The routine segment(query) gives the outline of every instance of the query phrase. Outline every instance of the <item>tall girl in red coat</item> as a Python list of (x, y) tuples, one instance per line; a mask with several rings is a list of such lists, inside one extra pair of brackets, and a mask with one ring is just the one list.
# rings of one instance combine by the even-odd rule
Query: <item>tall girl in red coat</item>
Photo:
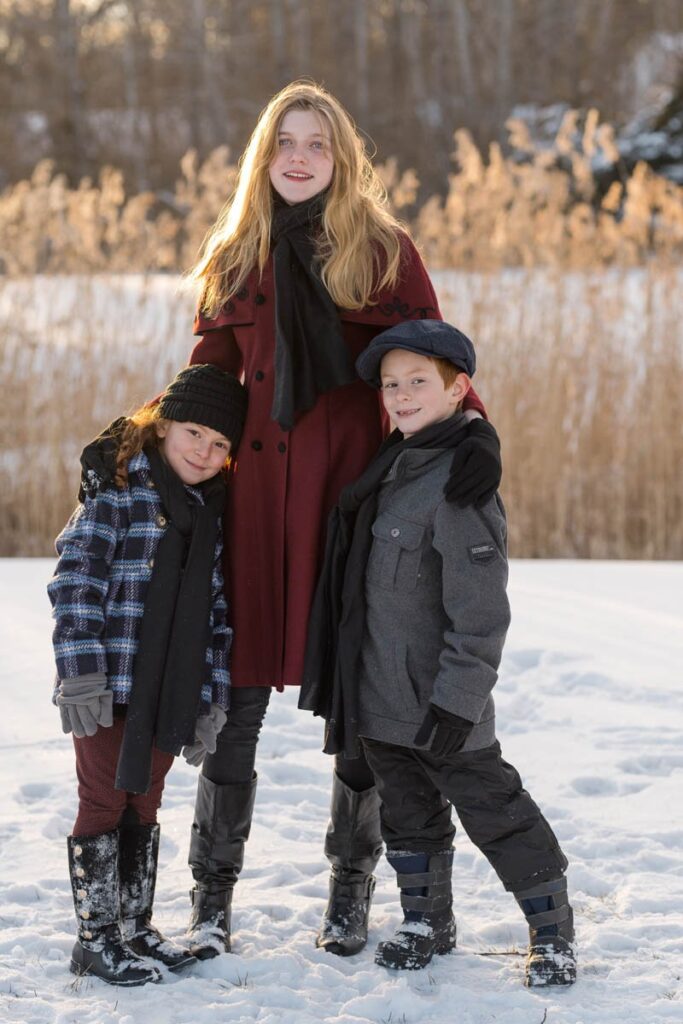
[[(233, 611), (232, 702), (214, 754), (206, 756), (199, 781), (189, 858), (195, 882), (190, 930), (197, 955), (207, 958), (230, 948), (230, 908), (250, 829), (257, 782), (255, 763), (256, 744), (272, 690), (301, 683), (309, 610), (322, 555), (327, 515), (344, 487), (364, 470), (384, 437), (386, 425), (377, 393), (355, 378), (354, 361), (377, 333), (405, 319), (441, 318), (436, 295), (411, 238), (386, 209), (384, 191), (348, 113), (333, 96), (311, 82), (294, 82), (275, 96), (262, 113), (241, 160), (236, 190), (209, 236), (192, 275), (202, 286), (191, 363), (211, 363), (244, 378), (250, 398), (237, 472), (230, 487), (226, 517), (226, 581)], [(330, 900), (316, 944), (335, 954), (350, 956), (365, 945), (374, 868), (381, 851), (377, 793), (366, 761), (337, 758), (325, 852), (331, 864)], [(462, 503), (486, 498), (500, 480), (499, 446), (476, 393), (470, 391), (465, 404), (471, 418), (470, 435), (456, 456), (451, 484), (454, 499)]]

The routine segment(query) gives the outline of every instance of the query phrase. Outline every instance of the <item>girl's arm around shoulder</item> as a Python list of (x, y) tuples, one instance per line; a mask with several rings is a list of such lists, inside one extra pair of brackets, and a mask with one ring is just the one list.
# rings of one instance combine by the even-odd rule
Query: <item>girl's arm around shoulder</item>
[(222, 567), (223, 544), (222, 535), (222, 524), (219, 524), (219, 532), (212, 576), (212, 637), (211, 648), (212, 662), (211, 685), (211, 703), (216, 704), (225, 710), (229, 708), (229, 697), (230, 679), (228, 667), (228, 659), (232, 638), (232, 631), (227, 622), (227, 604), (225, 596), (224, 579)]
[(499, 497), (495, 495), (482, 509), (469, 506), (464, 509), (442, 500), (435, 513), (433, 546), (442, 556), (442, 597), (444, 610), (450, 624), (444, 633), (444, 645), (440, 658), (440, 667), (434, 685), (432, 702), (474, 723), (479, 721), (497, 678), (497, 672), (510, 619), (510, 612), (506, 589), (508, 573), (506, 524), (504, 510)]
[(83, 504), (77, 507), (55, 543), (59, 557), (54, 575), (47, 588), (56, 622), (53, 639), (59, 679), (78, 677), (94, 673), (107, 673), (106, 656), (101, 638), (104, 628), (104, 609), (109, 586), (109, 574), (118, 543), (124, 537), (128, 520), (130, 496), (128, 491), (109, 486), (92, 497), (86, 497)]

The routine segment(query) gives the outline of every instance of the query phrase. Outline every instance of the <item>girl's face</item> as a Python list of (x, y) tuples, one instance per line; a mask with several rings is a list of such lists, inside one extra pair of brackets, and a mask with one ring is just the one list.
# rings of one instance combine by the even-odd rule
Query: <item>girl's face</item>
[(223, 466), (230, 452), (231, 442), (222, 434), (208, 427), (187, 421), (181, 422), (173, 420), (157, 423), (157, 434), (161, 438), (160, 453), (184, 484), (197, 485), (215, 476)]
[(285, 114), (279, 126), (277, 141), (278, 150), (270, 165), (269, 174), (273, 187), (285, 202), (291, 205), (310, 199), (330, 185), (334, 169), (330, 132), (324, 118), (309, 110), (292, 109)]

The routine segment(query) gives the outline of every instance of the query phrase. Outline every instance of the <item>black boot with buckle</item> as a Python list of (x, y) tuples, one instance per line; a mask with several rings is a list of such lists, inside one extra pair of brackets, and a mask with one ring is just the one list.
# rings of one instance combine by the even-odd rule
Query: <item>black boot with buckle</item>
[(514, 894), (529, 924), (530, 941), (524, 983), (529, 987), (554, 986), (569, 986), (576, 981), (577, 971), (574, 944), (573, 912), (568, 902), (566, 878), (562, 878), (544, 882), (523, 891), (518, 891)]
[(452, 912), (452, 887), (451, 883), (453, 851), (445, 851), (438, 854), (387, 852), (387, 860), (397, 872), (397, 883), (401, 891), (401, 904), (404, 914), (404, 920), (392, 939), (378, 945), (375, 961), (378, 965), (397, 970), (417, 970), (425, 967), (435, 954), (444, 954), (456, 947), (456, 927)]
[(254, 807), (257, 779), (256, 774), (250, 782), (219, 785), (200, 774), (190, 845), (189, 861), (196, 884), (190, 894), (192, 909), (186, 938), (190, 946), (190, 951), (197, 959), (206, 960), (231, 951), (231, 910), (233, 890), (243, 864), (245, 844), (249, 835)]
[(325, 842), (325, 853), (331, 865), (329, 900), (316, 941), (317, 946), (336, 955), (349, 956), (358, 953), (367, 943), (369, 910), (375, 886), (374, 871), (382, 850), (379, 817), (379, 798), (375, 787), (359, 792), (353, 790), (334, 772), (330, 819)]
[(153, 902), (156, 882), (160, 831), (158, 824), (150, 825), (121, 825), (119, 831), (119, 854), (120, 900), (122, 928), (128, 947), (141, 957), (151, 957), (173, 972), (196, 963), (196, 959), (190, 952), (165, 938), (151, 922)]
[(78, 926), (78, 939), (72, 951), (70, 968), (73, 973), (98, 978), (108, 983), (123, 986), (137, 986), (162, 980), (160, 972), (140, 959), (126, 944), (120, 932), (119, 855), (119, 829), (93, 836), (71, 836), (67, 838), (70, 878)]

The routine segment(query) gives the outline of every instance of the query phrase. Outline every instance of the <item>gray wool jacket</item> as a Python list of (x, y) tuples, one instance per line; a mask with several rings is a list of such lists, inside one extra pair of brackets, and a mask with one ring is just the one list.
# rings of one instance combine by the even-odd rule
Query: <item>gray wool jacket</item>
[(506, 588), (508, 573), (504, 506), (497, 494), (482, 509), (458, 507), (444, 500), (443, 487), (449, 476), (453, 450), (410, 449), (399, 454), (381, 487), (365, 581), (366, 625), (362, 646), (359, 703), (360, 736), (402, 746), (415, 747), (414, 738), (431, 702), (476, 724), (462, 750), (475, 750), (489, 745), (495, 741), (495, 714), (492, 694), (510, 617)]

